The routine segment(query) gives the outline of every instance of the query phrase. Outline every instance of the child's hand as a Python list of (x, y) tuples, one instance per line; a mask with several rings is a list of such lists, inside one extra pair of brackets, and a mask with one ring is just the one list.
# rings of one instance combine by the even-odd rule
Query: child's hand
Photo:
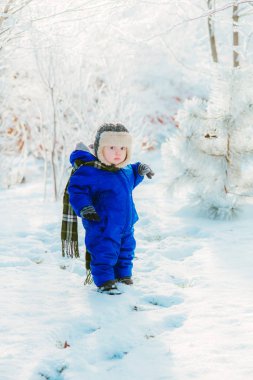
[(146, 175), (149, 179), (153, 179), (152, 178), (154, 175), (155, 174), (150, 167), (146, 164), (139, 163), (141, 164), (138, 167), (138, 173), (142, 176)]
[(80, 213), (81, 217), (85, 219), (90, 221), (94, 221), (99, 222), (101, 220), (99, 216), (96, 212), (96, 211), (93, 206), (87, 206), (83, 208)]

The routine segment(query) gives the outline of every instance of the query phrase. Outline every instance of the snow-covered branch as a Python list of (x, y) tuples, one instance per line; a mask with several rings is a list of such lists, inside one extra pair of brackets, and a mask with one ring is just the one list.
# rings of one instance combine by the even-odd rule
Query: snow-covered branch
[[(222, 66), (217, 66), (213, 74), (210, 98), (208, 102), (195, 98), (186, 101), (183, 108), (176, 114), (179, 125), (178, 133), (163, 146), (163, 154), (166, 165), (169, 169), (168, 175), (170, 178), (169, 187), (184, 185), (187, 189), (194, 193), (196, 204), (211, 217), (221, 217), (226, 219), (234, 216), (239, 209), (239, 196), (246, 193), (253, 185), (252, 165), (253, 161), (252, 118), (252, 103), (253, 92), (251, 84), (253, 76), (253, 67), (249, 66), (240, 71), (236, 68), (226, 68)], [(194, 173), (193, 177), (188, 173)]]
[(236, 2), (231, 2), (227, 4), (220, 7), (216, 7), (213, 9), (206, 11), (199, 15), (194, 17), (186, 18), (179, 22), (174, 24), (169, 28), (157, 34), (153, 34), (153, 35), (145, 39), (145, 41), (149, 41), (155, 39), (155, 38), (170, 34), (173, 31), (179, 27), (191, 22), (210, 17), (216, 14), (224, 11), (235, 6), (236, 3), (237, 7), (242, 4), (252, 4), (253, 6), (253, 0), (240, 0), (235, 3)]

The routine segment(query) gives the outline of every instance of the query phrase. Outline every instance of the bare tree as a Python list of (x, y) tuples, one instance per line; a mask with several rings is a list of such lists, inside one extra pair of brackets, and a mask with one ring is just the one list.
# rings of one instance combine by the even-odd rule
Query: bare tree
[[(179, 17), (179, 21), (172, 24), (169, 28), (146, 39), (148, 41), (157, 38), (157, 37), (162, 38), (163, 36), (167, 37), (178, 28), (182, 28), (189, 23), (195, 22), (202, 19), (207, 19), (208, 27), (208, 31), (210, 43), (212, 58), (213, 62), (221, 62), (221, 55), (218, 56), (217, 47), (217, 36), (214, 32), (214, 16), (222, 13), (228, 9), (232, 9), (233, 41), (233, 67), (237, 67), (240, 66), (239, 55), (239, 32), (238, 28), (239, 18), (252, 15), (253, 0), (234, 0), (218, 6), (215, 6), (215, 0), (206, 0), (207, 10), (203, 10), (199, 5), (199, 8), (203, 11), (199, 14), (196, 14), (196, 16), (190, 17), (186, 14), (186, 17)], [(170, 47), (170, 44), (166, 44), (170, 51), (180, 64), (181, 63), (185, 68), (192, 70), (191, 68), (186, 66), (184, 63), (177, 59), (176, 55)], [(245, 37), (249, 41), (252, 36), (252, 32), (250, 32), (245, 29), (247, 34)], [(192, 2), (189, 1), (188, 7), (192, 7)], [(239, 8), (241, 11), (244, 5), (243, 13), (239, 12)]]
[(239, 8), (237, 4), (236, 4), (234, 5), (233, 6), (233, 48), (233, 67), (237, 67), (240, 65), (239, 58), (239, 54), (238, 50), (239, 46), (239, 33), (238, 29), (239, 15)]
[(4, 6), (3, 4), (2, 8), (0, 3), (0, 10), (1, 14), (0, 19), (0, 50), (12, 39), (23, 33), (23, 31), (17, 31), (16, 28), (20, 21), (23, 21), (19, 17), (22, 10), (30, 4), (33, 0), (6, 0)]
[[(238, 29), (239, 15), (239, 8), (238, 4), (234, 4), (232, 9), (233, 31), (233, 67), (237, 67), (240, 65), (239, 58), (239, 54), (238, 50), (239, 46), (239, 33)], [(211, 51), (213, 62), (218, 63), (218, 55), (217, 51), (216, 38), (214, 30), (214, 24), (213, 17), (214, 13), (209, 13), (208, 16), (208, 28), (210, 43)], [(208, 8), (210, 11), (214, 10), (215, 12), (215, 0), (208, 0), (207, 2)]]
[[(208, 28), (209, 36), (211, 51), (213, 62), (218, 63), (218, 55), (217, 50), (215, 33), (214, 28), (213, 14), (209, 14), (208, 17)], [(215, 0), (208, 0), (207, 3), (209, 10), (215, 9)]]

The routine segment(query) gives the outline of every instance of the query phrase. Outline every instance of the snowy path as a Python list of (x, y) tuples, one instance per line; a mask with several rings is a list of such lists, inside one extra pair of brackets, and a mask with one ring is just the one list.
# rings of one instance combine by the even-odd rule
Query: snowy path
[(41, 202), (39, 185), (26, 184), (21, 187), (0, 193), (1, 219), (1, 236), (0, 277), (1, 281), (0, 348), (0, 380), (102, 380), (126, 379), (167, 380), (202, 379), (249, 380), (253, 379), (253, 304), (252, 293), (253, 289), (252, 270), (253, 266), (252, 243), (252, 208), (245, 212), (240, 221), (220, 223), (199, 219), (178, 211), (175, 202), (166, 203), (160, 182), (163, 178), (157, 175), (154, 183), (148, 181), (136, 190), (135, 198), (140, 220), (136, 227), (137, 247), (135, 264), (135, 287), (121, 286), (125, 293), (120, 296), (102, 295), (94, 291), (94, 285), (84, 288), (82, 284), (84, 275), (83, 260), (63, 260), (60, 255), (59, 236), (61, 205)]

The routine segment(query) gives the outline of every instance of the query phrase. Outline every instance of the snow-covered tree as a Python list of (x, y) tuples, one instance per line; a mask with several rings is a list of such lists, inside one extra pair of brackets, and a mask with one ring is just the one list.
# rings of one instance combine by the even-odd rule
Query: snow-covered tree
[(179, 111), (176, 118), (179, 125), (178, 129), (174, 136), (163, 145), (163, 157), (168, 168), (169, 179), (169, 187), (176, 189), (183, 188), (190, 196), (191, 201), (202, 210), (211, 218), (222, 218), (227, 219), (236, 215), (240, 208), (241, 199), (248, 195), (252, 195), (253, 181), (253, 90), (252, 86), (253, 74), (252, 66), (241, 68), (232, 68), (217, 66), (214, 71), (209, 101), (196, 98), (185, 101), (183, 108)]

